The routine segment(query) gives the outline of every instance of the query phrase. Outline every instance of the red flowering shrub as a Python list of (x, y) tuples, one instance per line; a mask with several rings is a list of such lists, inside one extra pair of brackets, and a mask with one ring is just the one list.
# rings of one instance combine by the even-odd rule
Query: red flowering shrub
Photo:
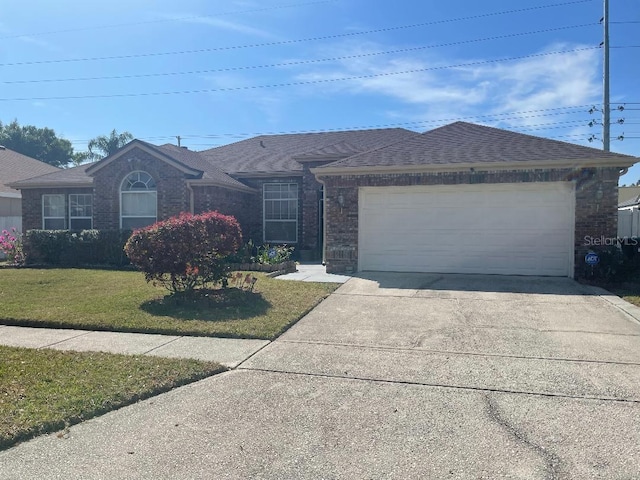
[(242, 242), (241, 230), (236, 218), (215, 212), (196, 215), (186, 213), (135, 231), (125, 245), (125, 251), (132, 264), (144, 272), (146, 281), (163, 285), (172, 292), (188, 292), (211, 283), (220, 283), (226, 288), (229, 273), (224, 257), (236, 252)]

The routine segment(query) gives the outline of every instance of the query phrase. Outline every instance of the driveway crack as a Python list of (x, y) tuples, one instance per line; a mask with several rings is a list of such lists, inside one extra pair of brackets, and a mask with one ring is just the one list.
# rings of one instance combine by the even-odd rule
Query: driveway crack
[(548, 450), (529, 439), (524, 433), (506, 420), (501, 414), (497, 404), (491, 394), (484, 395), (487, 405), (487, 412), (490, 419), (504, 429), (520, 443), (526, 446), (535, 452), (538, 456), (542, 458), (545, 464), (548, 474), (544, 477), (550, 480), (554, 480), (559, 478), (558, 470), (561, 462), (560, 458)]

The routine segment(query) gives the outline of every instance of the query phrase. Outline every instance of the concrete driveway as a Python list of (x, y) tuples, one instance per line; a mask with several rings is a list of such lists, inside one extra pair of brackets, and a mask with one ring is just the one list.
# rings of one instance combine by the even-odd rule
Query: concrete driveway
[(604, 298), (568, 279), (408, 274), (376, 274), (350, 280), (290, 330), (233, 371), (176, 390), (71, 428), (67, 435), (41, 437), (0, 454), (0, 478), (279, 478), (427, 478), (618, 479), (640, 478), (640, 324)]

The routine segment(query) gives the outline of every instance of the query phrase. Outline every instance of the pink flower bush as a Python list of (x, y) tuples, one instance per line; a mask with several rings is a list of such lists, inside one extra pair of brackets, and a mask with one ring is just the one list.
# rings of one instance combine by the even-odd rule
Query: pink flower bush
[(24, 255), (22, 245), (22, 236), (14, 226), (10, 231), (6, 230), (2, 230), (2, 234), (0, 236), (0, 252), (5, 254), (10, 264), (19, 265), (24, 265)]

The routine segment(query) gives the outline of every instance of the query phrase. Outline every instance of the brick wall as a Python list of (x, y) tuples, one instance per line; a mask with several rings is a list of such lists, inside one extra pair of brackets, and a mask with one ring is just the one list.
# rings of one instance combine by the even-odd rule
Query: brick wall
[(189, 210), (189, 197), (186, 186), (184, 173), (138, 148), (134, 148), (125, 155), (103, 167), (94, 176), (94, 228), (101, 229), (120, 229), (120, 190), (122, 182), (129, 173), (136, 171), (144, 171), (153, 177), (157, 186), (157, 220), (163, 220)]
[(256, 194), (247, 193), (215, 186), (194, 186), (194, 213), (201, 213), (214, 210), (224, 214), (234, 216), (240, 224), (242, 229), (244, 241), (247, 241), (252, 238), (261, 238), (261, 226), (260, 219), (257, 212), (257, 204), (261, 202), (261, 197)]
[(30, 189), (25, 189), (21, 191), (22, 197), (22, 227), (23, 231), (34, 229), (43, 229), (42, 210), (42, 195), (49, 194), (65, 194), (67, 206), (67, 225), (68, 223), (68, 194), (90, 194), (94, 193), (91, 187), (85, 188), (52, 188)]
[[(460, 184), (493, 183), (552, 182), (562, 181), (575, 182), (576, 201), (575, 244), (575, 259), (576, 273), (584, 262), (584, 255), (588, 249), (584, 244), (585, 236), (602, 237), (615, 237), (617, 233), (617, 188), (619, 168), (600, 168), (598, 169), (568, 169), (513, 171), (442, 173), (432, 174), (406, 174), (319, 176), (325, 183), (326, 193), (326, 240), (325, 253), (328, 272), (356, 271), (358, 263), (358, 188), (366, 186), (452, 185)], [(337, 201), (340, 194), (344, 197), (344, 208), (340, 208)], [(602, 198), (596, 206), (597, 191), (602, 192)]]

